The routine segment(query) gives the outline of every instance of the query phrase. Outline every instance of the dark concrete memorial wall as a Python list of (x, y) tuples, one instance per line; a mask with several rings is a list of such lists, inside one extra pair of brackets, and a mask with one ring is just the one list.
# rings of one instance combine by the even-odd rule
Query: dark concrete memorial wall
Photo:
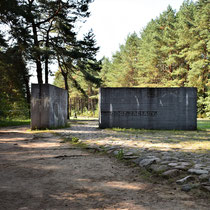
[(63, 89), (47, 84), (42, 84), (41, 87), (41, 94), (40, 92), (39, 85), (37, 84), (32, 84), (31, 91), (31, 129), (40, 129), (53, 128), (65, 126), (67, 122), (67, 91)]
[(111, 128), (113, 127), (126, 128), (159, 129), (193, 130), (197, 129), (197, 88), (100, 88), (100, 95), (99, 104), (100, 108), (99, 117), (99, 128)]

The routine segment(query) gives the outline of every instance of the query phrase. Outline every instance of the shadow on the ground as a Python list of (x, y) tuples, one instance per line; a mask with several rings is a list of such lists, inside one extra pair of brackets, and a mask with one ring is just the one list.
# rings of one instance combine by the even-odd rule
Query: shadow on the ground
[[(101, 155), (78, 151), (78, 148), (70, 147), (68, 149), (59, 147), (54, 144), (56, 140), (52, 138), (33, 139), (33, 134), (26, 134), (17, 131), (13, 133), (7, 133), (7, 137), (0, 132), (0, 201), (2, 209), (28, 208), (31, 209), (83, 209), (101, 209), (105, 208), (110, 209), (120, 208), (137, 209), (171, 209), (172, 205), (174, 209), (208, 209), (208, 202), (204, 199), (193, 199), (191, 196), (179, 191), (177, 187), (170, 190), (170, 186), (165, 188), (159, 184), (155, 186), (144, 182), (138, 177), (138, 172), (131, 168), (126, 169), (122, 164), (111, 161), (108, 157)], [(85, 132), (89, 132), (88, 136), (84, 133), (83, 138), (93, 137), (97, 139), (103, 139), (107, 137), (111, 137), (129, 140), (133, 134), (113, 131), (100, 130), (93, 124), (86, 127), (82, 125), (80, 127), (72, 125), (72, 127), (64, 131), (72, 135), (79, 135), (73, 131)], [(139, 134), (143, 141), (147, 141), (151, 138), (157, 141), (163, 141), (171, 132), (166, 134), (162, 133), (157, 133), (158, 137), (153, 133), (148, 133)], [(38, 143), (37, 147), (33, 143)], [(47, 143), (42, 146), (43, 142)]]

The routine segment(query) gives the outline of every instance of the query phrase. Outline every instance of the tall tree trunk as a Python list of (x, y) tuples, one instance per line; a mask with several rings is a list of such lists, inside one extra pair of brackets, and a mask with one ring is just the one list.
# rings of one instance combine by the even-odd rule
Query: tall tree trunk
[(59, 56), (57, 56), (59, 67), (61, 71), (64, 81), (65, 86), (65, 90), (67, 90), (67, 119), (69, 119), (69, 93), (68, 78), (68, 72), (69, 71), (65, 72), (61, 64)]
[[(45, 57), (45, 84), (48, 84), (48, 80), (49, 72), (48, 67), (49, 61), (49, 57), (48, 52)], [(46, 42), (46, 49), (48, 49), (49, 45), (49, 30), (47, 31)]]
[(24, 76), (24, 81), (26, 89), (26, 98), (28, 106), (29, 112), (29, 119), (30, 117), (30, 102), (31, 96), (29, 84), (29, 77), (25, 75)]
[(38, 59), (36, 59), (37, 72), (37, 76), (38, 84), (41, 84), (39, 85), (43, 84), (42, 76), (42, 72), (41, 61)]
[(69, 89), (67, 75), (68, 74), (62, 73), (64, 80), (65, 86), (65, 90), (67, 90), (67, 119), (69, 119)]
[[(38, 50), (35, 53), (35, 58), (37, 70), (37, 76), (38, 84), (43, 84), (42, 75), (41, 57), (40, 52), (39, 54)], [(39, 45), (38, 38), (37, 29), (35, 24), (33, 20), (32, 24), (33, 34), (34, 43), (35, 47), (38, 47), (36, 48), (39, 49)]]
[(48, 73), (49, 75), (48, 65), (49, 61), (47, 60), (49, 60), (49, 56), (47, 55), (46, 54), (45, 61), (45, 84), (48, 84)]
[[(45, 84), (48, 84), (49, 72), (49, 66), (48, 68), (49, 64), (49, 56), (48, 51), (45, 56)], [(52, 25), (53, 21), (51, 21), (50, 25), (47, 31), (46, 38), (46, 44), (45, 46), (47, 51), (49, 47), (49, 35)]]

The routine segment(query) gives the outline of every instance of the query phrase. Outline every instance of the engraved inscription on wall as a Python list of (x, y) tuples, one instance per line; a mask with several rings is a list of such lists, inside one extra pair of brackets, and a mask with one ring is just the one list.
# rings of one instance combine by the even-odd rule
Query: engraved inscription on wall
[(157, 116), (157, 111), (103, 111), (100, 113), (105, 114), (116, 116), (146, 116), (153, 117)]

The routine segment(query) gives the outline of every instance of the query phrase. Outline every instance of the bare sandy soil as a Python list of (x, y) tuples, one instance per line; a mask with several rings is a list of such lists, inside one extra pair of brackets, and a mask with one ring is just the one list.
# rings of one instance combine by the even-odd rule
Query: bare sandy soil
[(193, 197), (184, 192), (170, 186), (166, 186), (159, 184), (152, 184), (139, 176), (139, 169), (130, 167), (115, 159), (101, 154), (95, 154), (66, 143), (62, 143), (62, 139), (50, 133), (39, 133), (34, 134), (27, 132), (28, 127), (11, 127), (9, 128), (0, 129), (0, 209), (5, 210), (11, 210), (18, 209), (23, 210), (30, 209), (59, 209), (120, 209), (186, 209), (209, 209), (208, 200)]

